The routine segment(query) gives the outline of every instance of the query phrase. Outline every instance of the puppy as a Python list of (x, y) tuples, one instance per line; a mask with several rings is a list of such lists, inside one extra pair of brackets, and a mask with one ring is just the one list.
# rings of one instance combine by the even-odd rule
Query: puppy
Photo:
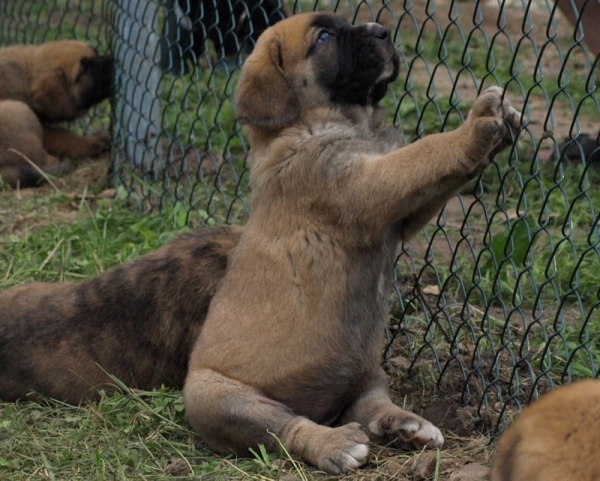
[(178, 237), (162, 248), (127, 264), (110, 269), (94, 280), (80, 283), (36, 283), (17, 286), (0, 293), (0, 399), (11, 401), (19, 399), (35, 399), (40, 394), (74, 404), (97, 397), (100, 389), (110, 392), (116, 388), (109, 375), (114, 375), (129, 386), (147, 390), (163, 385), (182, 388), (187, 369), (189, 353), (205, 318), (209, 303), (227, 266), (229, 253), (239, 240), (241, 227), (222, 226), (204, 229)]
[(341, 474), (366, 462), (369, 440), (417, 448), (442, 446), (443, 436), (433, 424), (391, 403), (385, 375), (380, 365), (387, 308), (385, 285), (394, 263), (397, 244), (410, 238), (470, 179), (479, 174), (497, 152), (509, 144), (519, 124), (519, 113), (510, 107), (498, 87), (489, 88), (476, 101), (465, 123), (455, 131), (433, 135), (402, 148), (398, 131), (385, 123), (385, 114), (378, 104), (398, 74), (399, 56), (388, 29), (374, 23), (354, 27), (331, 13), (308, 13), (286, 19), (266, 30), (244, 65), (236, 92), (237, 116), (245, 125), (250, 140), (251, 216), (230, 258), (228, 269), (210, 305), (206, 320), (193, 349), (184, 388), (186, 412), (191, 424), (208, 446), (219, 452), (244, 454), (249, 446), (263, 445), (277, 451), (281, 443), (287, 451), (331, 474)]
[(96, 156), (107, 150), (111, 143), (107, 133), (103, 132), (87, 137), (82, 137), (66, 129), (50, 125), (56, 122), (73, 120), (82, 116), (92, 107), (110, 95), (113, 72), (113, 61), (111, 57), (99, 56), (95, 50), (82, 42), (69, 40), (44, 43), (39, 46), (19, 45), (0, 48), (0, 175), (8, 185), (25, 187), (37, 185), (42, 175), (25, 160), (23, 156), (34, 162), (40, 169), (52, 172), (59, 161), (58, 157), (78, 158)]
[(563, 387), (544, 395), (523, 411), (501, 437), (497, 447), (497, 453), (492, 472), (492, 481), (594, 481), (600, 479), (600, 462), (597, 457), (600, 449), (600, 381), (588, 379)]
[(56, 169), (60, 169), (64, 166), (57, 157), (48, 154), (43, 145), (43, 128), (38, 118), (28, 105), (20, 101), (8, 100), (0, 100), (0, 179), (5, 183), (13, 187), (17, 186), (26, 187), (37, 185), (42, 174), (27, 162), (26, 158), (50, 174)]

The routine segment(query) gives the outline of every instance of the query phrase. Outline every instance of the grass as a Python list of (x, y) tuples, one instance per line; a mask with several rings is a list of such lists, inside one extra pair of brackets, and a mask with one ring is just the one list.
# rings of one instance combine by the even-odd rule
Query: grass
[(239, 479), (278, 479), (283, 471), (294, 471), (294, 464), (274, 463), (276, 457), (262, 454), (254, 459), (237, 460), (230, 457), (216, 457), (197, 443), (195, 435), (187, 426), (183, 412), (183, 401), (179, 392), (162, 391), (119, 394), (103, 398), (92, 406), (70, 406), (49, 400), (40, 404), (26, 403), (0, 405), (3, 416), (0, 426), (0, 475), (6, 480), (47, 479), (89, 480), (170, 479), (209, 479), (216, 480)]
[(475, 440), (463, 447), (434, 452), (432, 457), (419, 452), (411, 456), (374, 447), (369, 464), (351, 475), (338, 477), (328, 476), (285, 455), (269, 454), (259, 449), (252, 458), (242, 459), (216, 456), (202, 447), (187, 426), (183, 413), (180, 393), (163, 391), (119, 394), (103, 398), (92, 406), (73, 407), (50, 401), (38, 403), (0, 404), (0, 476), (7, 481), (42, 480), (96, 481), (113, 480), (211, 480), (296, 481), (344, 479), (369, 481), (406, 479), (415, 472), (446, 472), (456, 469), (458, 462), (465, 463), (476, 459), (489, 463), (489, 451), (483, 440)]
[[(112, 265), (123, 263), (159, 247), (175, 234), (190, 229), (174, 214), (170, 216), (157, 215), (139, 216), (125, 207), (123, 201), (116, 206), (111, 202), (99, 200), (92, 215), (91, 208), (83, 193), (73, 224), (57, 224), (53, 223), (34, 231), (25, 231), (17, 235), (9, 235), (1, 244), (0, 256), (3, 260), (1, 273), (0, 287), (7, 287), (11, 284), (34, 279), (40, 281), (71, 281), (85, 279), (99, 274)], [(60, 194), (55, 194), (50, 200), (53, 204), (64, 205), (70, 203), (70, 199)]]

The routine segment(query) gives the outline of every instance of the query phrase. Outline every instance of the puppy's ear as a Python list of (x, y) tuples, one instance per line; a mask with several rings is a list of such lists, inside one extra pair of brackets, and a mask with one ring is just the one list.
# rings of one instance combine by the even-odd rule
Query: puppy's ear
[(70, 91), (71, 85), (66, 73), (62, 68), (54, 67), (36, 71), (34, 74), (31, 86), (31, 106), (38, 116), (44, 120), (72, 120), (76, 118), (77, 112)]
[(272, 38), (265, 44), (258, 43), (252, 55), (246, 61), (236, 88), (236, 117), (244, 124), (261, 127), (271, 130), (276, 130), (292, 123), (299, 117), (300, 113), (299, 101), (282, 68), (281, 44), (276, 38)]

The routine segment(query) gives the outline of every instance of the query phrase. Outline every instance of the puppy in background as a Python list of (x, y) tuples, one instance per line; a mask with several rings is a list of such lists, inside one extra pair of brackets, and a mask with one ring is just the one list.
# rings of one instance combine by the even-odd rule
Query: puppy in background
[(113, 61), (111, 57), (98, 55), (97, 51), (83, 42), (71, 40), (61, 40), (36, 46), (26, 45), (16, 45), (0, 49), (0, 175), (5, 183), (13, 187), (27, 187), (37, 185), (43, 175), (22, 157), (27, 158), (44, 171), (52, 172), (65, 167), (60, 161), (61, 157), (77, 158), (94, 157), (108, 150), (111, 138), (107, 132), (101, 132), (87, 137), (83, 137), (62, 127), (52, 126), (56, 122), (74, 120), (85, 115), (87, 111), (110, 95), (113, 73)]
[(545, 395), (524, 410), (501, 437), (497, 447), (497, 453), (492, 472), (492, 481), (600, 481), (600, 381), (589, 379), (559, 388)]

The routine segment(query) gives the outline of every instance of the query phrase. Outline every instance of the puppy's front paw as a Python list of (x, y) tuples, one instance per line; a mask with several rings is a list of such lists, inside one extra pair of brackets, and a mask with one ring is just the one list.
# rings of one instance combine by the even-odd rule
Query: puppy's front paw
[(443, 446), (444, 438), (440, 430), (430, 422), (414, 414), (404, 411), (399, 408), (396, 412), (383, 414), (377, 419), (371, 422), (368, 427), (370, 431), (384, 442), (390, 442), (398, 447), (406, 449), (436, 448)]
[(346, 425), (331, 429), (327, 435), (321, 439), (323, 446), (318, 459), (316, 463), (319, 469), (335, 475), (340, 475), (358, 467), (366, 462), (369, 450), (368, 444), (370, 440), (359, 423), (351, 423)]
[(511, 106), (508, 100), (503, 97), (503, 91), (500, 87), (494, 86), (487, 89), (477, 98), (462, 128), (467, 129), (465, 150), (467, 166), (473, 170), (488, 164), (495, 155), (508, 146), (516, 139), (521, 124), (520, 120), (521, 114)]
[(111, 137), (109, 133), (105, 131), (101, 131), (91, 135), (87, 138), (88, 142), (87, 151), (84, 156), (91, 157), (96, 157), (110, 150), (111, 142)]

